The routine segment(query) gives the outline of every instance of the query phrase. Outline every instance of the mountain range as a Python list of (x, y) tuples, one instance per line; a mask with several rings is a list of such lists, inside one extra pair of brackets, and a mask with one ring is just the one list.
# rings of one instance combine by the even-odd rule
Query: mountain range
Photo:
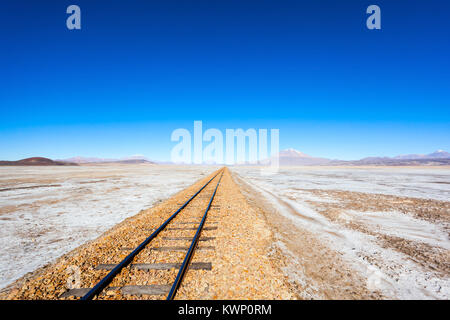
[(65, 166), (76, 165), (78, 164), (70, 162), (62, 161), (55, 161), (47, 158), (41, 157), (31, 157), (33, 158), (28, 158), (16, 161), (0, 161), (0, 166)]
[[(290, 166), (325, 165), (331, 162), (332, 160), (326, 158), (314, 157), (306, 154), (297, 150), (292, 148), (283, 150), (278, 153), (279, 159), (279, 164), (282, 166)], [(271, 161), (269, 159), (261, 161), (261, 164), (267, 164)]]
[[(305, 166), (324, 165), (333, 166), (338, 165), (351, 166), (374, 165), (404, 166), (423, 165), (425, 166), (450, 165), (450, 153), (443, 150), (438, 150), (429, 154), (414, 154), (400, 155), (393, 157), (368, 157), (358, 160), (342, 160), (314, 157), (297, 150), (291, 148), (283, 150), (278, 153), (280, 166)], [(154, 162), (149, 160), (143, 156), (133, 156), (119, 159), (88, 157), (74, 157), (66, 159), (54, 160), (41, 157), (35, 157), (14, 161), (0, 161), (0, 166), (52, 166), (94, 164), (105, 164), (109, 163), (128, 164), (172, 164), (169, 162)], [(268, 165), (274, 157), (269, 159), (263, 160), (258, 163), (260, 165)]]
[(79, 156), (65, 159), (57, 160), (57, 161), (73, 163), (80, 164), (84, 164), (107, 163), (112, 163), (133, 164), (138, 164), (142, 163), (153, 164), (155, 163), (142, 156), (133, 156), (119, 159), (107, 158), (86, 157), (82, 157)]
[[(450, 165), (450, 153), (443, 150), (438, 150), (429, 154), (414, 154), (400, 155), (393, 157), (368, 157), (358, 160), (352, 160), (348, 161), (315, 157), (306, 154), (291, 148), (279, 152), (279, 162), (280, 166), (297, 166), (320, 165), (349, 165), (353, 166), (358, 165), (392, 165), (396, 166), (409, 165)], [(261, 164), (266, 164), (270, 160), (261, 161)]]

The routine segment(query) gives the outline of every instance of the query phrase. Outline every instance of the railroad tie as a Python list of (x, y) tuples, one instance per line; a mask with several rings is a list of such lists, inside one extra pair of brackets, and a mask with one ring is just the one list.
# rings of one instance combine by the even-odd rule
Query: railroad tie
[[(201, 222), (199, 221), (188, 221), (184, 222), (172, 222), (172, 224), (198, 224)], [(207, 223), (215, 224), (219, 223), (216, 221), (208, 221)]]
[(167, 294), (170, 290), (171, 289), (171, 285), (128, 285), (121, 288), (121, 292), (124, 294), (133, 295), (163, 295)]
[[(105, 289), (106, 291), (117, 290), (119, 289), (123, 294), (130, 295), (164, 295), (168, 293), (171, 289), (171, 285), (128, 285), (121, 287), (112, 287)], [(82, 297), (93, 288), (79, 288), (77, 289), (71, 289), (63, 293), (59, 298), (76, 297)]]
[[(178, 269), (181, 267), (181, 263), (138, 263), (130, 265), (132, 268), (140, 270), (147, 270), (145, 271), (154, 270), (163, 270)], [(211, 262), (194, 262), (189, 265), (189, 269), (196, 270), (212, 270), (212, 266)], [(94, 269), (99, 270), (111, 270), (118, 264), (100, 264)]]
[[(168, 228), (164, 230), (197, 230), (198, 227), (171, 227), (173, 228)], [(217, 228), (217, 226), (213, 226), (209, 227), (204, 227), (203, 230), (216, 230)], [(192, 223), (178, 223), (181, 224), (185, 225), (192, 224), (198, 224), (201, 222), (194, 222)], [(212, 222), (207, 222), (209, 225), (209, 223), (213, 224), (217, 224), (217, 222), (215, 221), (210, 221)], [(144, 229), (147, 231), (152, 231), (155, 229)]]
[[(193, 237), (164, 237), (161, 239), (166, 240), (173, 240), (188, 241), (192, 241), (193, 239)], [(215, 239), (215, 237), (202, 237), (204, 238), (200, 238), (199, 241), (210, 241)]]
[[(196, 230), (199, 228), (195, 227), (175, 227), (171, 228), (167, 228), (166, 230)], [(206, 231), (209, 230), (217, 230), (217, 226), (213, 226), (215, 227), (205, 227), (202, 229)]]
[[(151, 250), (160, 251), (179, 251), (184, 252), (188, 250), (189, 248), (190, 247), (178, 246), (167, 246), (165, 247), (158, 247), (150, 248)], [(199, 250), (213, 250), (216, 248), (213, 246), (200, 246), (195, 249)]]
[(83, 296), (91, 290), (91, 288), (73, 288), (75, 289), (70, 289), (59, 296), (59, 298), (64, 298), (73, 296), (77, 297), (81, 297)]

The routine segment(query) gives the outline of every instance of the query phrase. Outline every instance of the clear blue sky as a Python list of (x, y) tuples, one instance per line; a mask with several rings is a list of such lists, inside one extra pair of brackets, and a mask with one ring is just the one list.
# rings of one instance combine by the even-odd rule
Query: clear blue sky
[[(139, 154), (158, 160), (168, 160), (174, 143), (170, 141), (170, 133), (180, 126), (191, 130), (194, 120), (203, 120), (205, 128), (280, 128), (280, 148), (295, 148), (312, 155), (344, 159), (355, 159), (369, 156), (432, 152), (437, 149), (450, 149), (450, 1), (401, 0), (389, 1), (256, 0), (190, 1), (101, 1), (97, 0), (45, 1), (3, 0), (0, 5), (0, 159), (10, 160), (34, 156), (61, 158), (76, 156), (118, 157)], [(66, 28), (66, 7), (71, 4), (80, 5), (82, 13), (82, 30), (71, 31)], [(366, 7), (374, 3), (381, 7), (382, 31), (366, 29)]]

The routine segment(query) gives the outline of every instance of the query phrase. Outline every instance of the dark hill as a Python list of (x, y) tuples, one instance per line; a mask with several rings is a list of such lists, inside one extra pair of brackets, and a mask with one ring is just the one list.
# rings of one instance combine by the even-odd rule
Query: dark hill
[(78, 164), (72, 163), (59, 161), (55, 161), (47, 158), (41, 157), (31, 157), (33, 158), (28, 158), (16, 161), (0, 161), (0, 166), (72, 166), (76, 165)]

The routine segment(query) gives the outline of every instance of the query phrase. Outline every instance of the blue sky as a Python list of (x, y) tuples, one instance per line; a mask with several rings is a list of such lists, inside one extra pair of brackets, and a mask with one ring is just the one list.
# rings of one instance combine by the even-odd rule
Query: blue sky
[[(6, 1), (0, 3), (0, 159), (10, 160), (34, 156), (61, 158), (76, 156), (122, 157), (140, 153), (155, 160), (168, 160), (174, 143), (169, 140), (173, 129), (183, 127), (192, 130), (193, 120), (202, 120), (205, 128), (280, 128), (280, 148), (295, 148), (311, 155), (343, 159), (355, 159), (369, 156), (432, 152), (437, 149), (450, 150), (450, 26), (448, 1), (351, 1), (294, 0), (264, 1), (229, 0), (225, 1), (72, 1)], [(82, 14), (82, 30), (69, 31), (66, 27), (66, 7), (71, 4), (80, 5)], [(381, 7), (382, 30), (366, 29), (366, 9), (372, 3)]]

